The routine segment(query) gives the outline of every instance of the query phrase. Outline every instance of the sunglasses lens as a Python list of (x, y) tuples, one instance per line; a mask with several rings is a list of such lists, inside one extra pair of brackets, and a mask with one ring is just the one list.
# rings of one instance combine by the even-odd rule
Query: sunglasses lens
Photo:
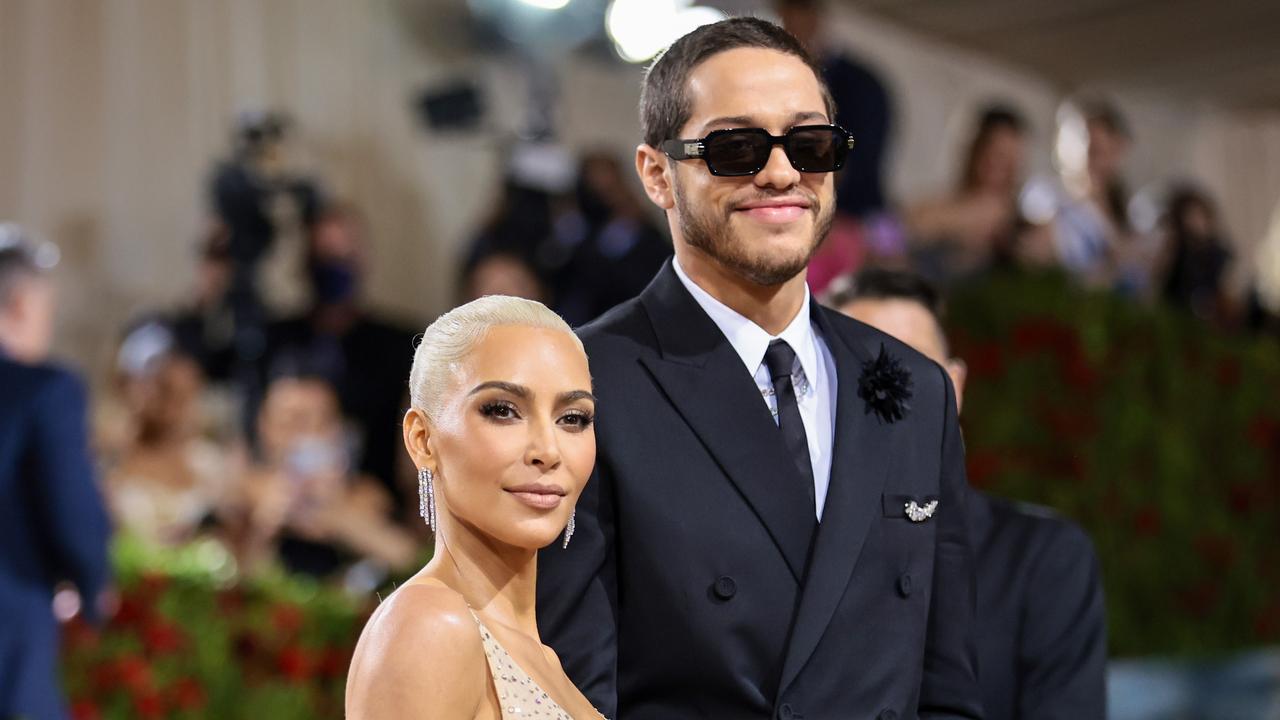
[(743, 131), (722, 133), (706, 141), (704, 156), (708, 166), (714, 173), (721, 175), (749, 175), (759, 171), (766, 163), (771, 146), (769, 140), (763, 133), (756, 131)]
[(795, 168), (803, 172), (832, 172), (842, 167), (848, 151), (846, 136), (837, 128), (804, 128), (794, 130), (787, 134), (786, 145), (787, 154)]

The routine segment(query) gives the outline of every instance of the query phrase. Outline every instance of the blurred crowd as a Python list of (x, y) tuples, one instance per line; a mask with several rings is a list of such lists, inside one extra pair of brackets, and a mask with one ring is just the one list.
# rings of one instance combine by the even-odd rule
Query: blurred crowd
[[(197, 247), (192, 293), (181, 305), (145, 312), (120, 333), (108, 390), (94, 402), (93, 446), (116, 529), (162, 547), (208, 535), (226, 544), (243, 572), (274, 566), (367, 589), (423, 557), (429, 535), (417, 516), (416, 485), (399, 437), (414, 339), (427, 320), (390, 318), (369, 307), (364, 298), (371, 238), (361, 210), (325, 194), (322, 181), (291, 174), (281, 155), (288, 125), (277, 115), (242, 118), (232, 154), (216, 167), (208, 187), (211, 220)], [(1276, 328), (1280, 323), (1251, 290), (1242, 302), (1227, 283), (1234, 258), (1215, 201), (1192, 183), (1178, 184), (1165, 199), (1158, 224), (1137, 223), (1124, 177), (1126, 155), (1138, 139), (1115, 106), (1097, 97), (1074, 103), (1082, 153), (1060, 160), (1058, 180), (1027, 183), (1031, 130), (1023, 114), (1009, 103), (992, 103), (973, 118), (951, 190), (937, 197), (897, 201), (884, 189), (884, 164), (896, 119), (893, 100), (872, 66), (825, 43), (820, 7), (814, 3), (779, 3), (780, 18), (820, 59), (843, 125), (857, 141), (847, 167), (837, 176), (838, 211), (831, 233), (811, 263), (809, 282), (817, 298), (838, 297), (856, 272), (873, 267), (911, 269), (946, 291), (1004, 268), (1058, 268), (1086, 286), (1148, 303), (1168, 303), (1220, 328)], [(515, 149), (489, 216), (477, 228), (459, 257), (456, 301), (501, 293), (544, 301), (577, 327), (640, 292), (672, 253), (664, 221), (640, 193), (629, 159), (595, 150), (574, 158), (561, 151), (554, 161), (571, 172), (546, 172), (547, 159)], [(265, 280), (269, 254), (293, 246), (296, 261), (273, 279)], [(283, 313), (269, 296), (292, 283), (300, 300)]]

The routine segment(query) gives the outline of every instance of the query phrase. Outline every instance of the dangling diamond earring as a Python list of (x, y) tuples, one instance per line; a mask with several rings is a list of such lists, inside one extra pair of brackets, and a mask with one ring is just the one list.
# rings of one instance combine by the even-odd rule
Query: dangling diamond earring
[(433, 474), (428, 468), (421, 468), (418, 473), (419, 495), (419, 511), (427, 526), (434, 531), (438, 530), (437, 523), (436, 503), (434, 497)]
[(564, 532), (564, 536), (562, 548), (566, 549), (575, 530), (576, 512), (576, 508), (572, 511)]

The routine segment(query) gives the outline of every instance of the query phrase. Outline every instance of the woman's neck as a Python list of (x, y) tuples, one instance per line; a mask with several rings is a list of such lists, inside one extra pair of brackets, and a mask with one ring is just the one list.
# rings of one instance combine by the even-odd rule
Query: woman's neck
[(472, 608), (535, 639), (539, 638), (536, 620), (536, 551), (504, 545), (491, 538), (484, 538), (469, 528), (451, 522), (444, 534), (437, 536), (435, 555), (426, 568), (427, 573), (458, 591)]

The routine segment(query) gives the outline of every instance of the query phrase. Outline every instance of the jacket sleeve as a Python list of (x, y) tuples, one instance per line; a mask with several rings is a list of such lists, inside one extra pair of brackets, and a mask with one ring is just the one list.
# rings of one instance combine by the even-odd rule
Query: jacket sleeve
[(1106, 714), (1105, 668), (1106, 662), (1106, 637), (1104, 600), (1097, 555), (1087, 535), (1074, 525), (1062, 524), (1064, 533), (1057, 537), (1037, 563), (1030, 580), (1019, 648), (1018, 716), (1054, 720), (1104, 718)]
[(97, 599), (109, 580), (108, 544), (110, 537), (110, 524), (96, 483), (88, 446), (86, 393), (82, 383), (68, 372), (58, 371), (36, 399), (29, 458), (37, 518), (49, 545), (50, 558), (56, 575), (73, 581), (81, 594), (83, 611), (88, 618), (97, 619)]
[(971, 541), (967, 525), (966, 499), (969, 492), (965, 475), (963, 442), (958, 423), (955, 393), (948, 376), (939, 368), (945, 388), (944, 426), (941, 453), (941, 474), (937, 542), (919, 710), (920, 718), (983, 718), (981, 691), (978, 681), (974, 615), (976, 599)]
[(617, 637), (618, 607), (614, 478), (602, 452), (595, 470), (576, 506), (575, 532), (567, 549), (558, 541), (540, 552), (537, 587), (537, 610), (539, 629), (543, 639), (556, 651), (568, 676), (602, 714), (616, 718), (617, 700)]

